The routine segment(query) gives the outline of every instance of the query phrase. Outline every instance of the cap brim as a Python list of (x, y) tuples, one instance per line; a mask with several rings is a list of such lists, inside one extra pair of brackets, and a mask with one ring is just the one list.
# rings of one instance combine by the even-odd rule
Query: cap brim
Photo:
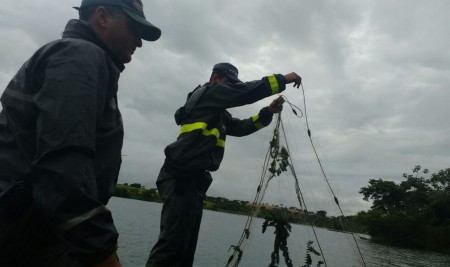
[(243, 82), (240, 80), (235, 76), (227, 75), (227, 76), (229, 79), (230, 80), (235, 83), (238, 82)]
[(138, 23), (136, 24), (139, 28), (138, 30), (142, 39), (149, 41), (155, 41), (159, 39), (161, 35), (161, 30), (157, 27), (152, 24), (145, 19), (132, 12), (128, 11), (125, 7), (123, 10), (128, 16)]

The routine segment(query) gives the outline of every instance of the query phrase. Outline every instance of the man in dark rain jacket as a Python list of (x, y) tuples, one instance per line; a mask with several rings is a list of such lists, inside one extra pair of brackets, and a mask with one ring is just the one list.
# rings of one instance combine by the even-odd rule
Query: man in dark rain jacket
[(123, 125), (117, 102), (118, 79), (126, 63), (130, 62), (135, 49), (142, 46), (142, 40), (155, 41), (160, 37), (161, 31), (145, 19), (141, 0), (83, 0), (79, 9), (80, 19), (68, 21), (61, 39), (48, 43), (41, 48), (25, 63), (7, 86), (1, 98), (2, 110), (0, 114), (0, 266), (49, 266), (120, 266), (116, 253), (118, 236), (110, 211), (105, 206), (112, 195), (117, 180), (121, 162), (121, 151), (123, 139)]
[(160, 234), (159, 239), (152, 249), (146, 267), (164, 267), (168, 266), (185, 267), (192, 266), (202, 217), (203, 201), (206, 192), (212, 181), (210, 172), (218, 169), (223, 158), (226, 135), (243, 136), (248, 135), (270, 124), (273, 114), (279, 112), (279, 107), (283, 102), (282, 97), (278, 97), (267, 107), (262, 108), (258, 114), (243, 120), (233, 118), (226, 109), (253, 103), (259, 100), (283, 91), (286, 84), (293, 83), (297, 87), (301, 84), (301, 79), (296, 73), (271, 75), (260, 80), (243, 83), (238, 78), (238, 71), (236, 67), (228, 63), (220, 63), (215, 65), (209, 82), (189, 93), (188, 98), (184, 106), (176, 111), (175, 120), (181, 127), (177, 140), (166, 147), (165, 151), (166, 159), (157, 179), (157, 187), (164, 202), (161, 215)]

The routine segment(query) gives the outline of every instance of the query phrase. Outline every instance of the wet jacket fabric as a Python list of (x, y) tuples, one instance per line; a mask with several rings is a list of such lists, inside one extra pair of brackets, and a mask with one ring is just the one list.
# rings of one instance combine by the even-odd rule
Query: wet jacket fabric
[[(121, 151), (123, 139), (123, 125), (117, 102), (118, 79), (124, 67), (107, 48), (88, 24), (78, 20), (70, 20), (67, 24), (62, 38), (47, 44), (40, 48), (20, 69), (8, 85), (1, 98), (2, 110), (0, 114), (0, 180), (3, 185), (0, 189), (0, 221), (9, 212), (7, 200), (18, 203), (23, 199), (23, 188), (28, 188), (31, 202), (22, 209), (33, 207), (33, 213), (38, 213), (56, 236), (70, 247), (70, 255), (84, 264), (91, 265), (109, 256), (115, 249), (118, 235), (110, 212), (105, 206), (112, 195), (117, 180), (121, 162)], [(5, 221), (0, 223), (0, 235), (5, 234), (9, 225)]]
[(203, 170), (214, 171), (218, 169), (223, 158), (226, 138), (227, 135), (236, 136), (246, 136), (270, 124), (273, 115), (266, 107), (261, 109), (259, 113), (249, 118), (241, 120), (233, 117), (226, 109), (250, 104), (269, 96), (284, 91), (286, 82), (283, 75), (278, 74), (265, 77), (260, 80), (243, 83), (226, 83), (214, 84), (208, 83), (198, 87), (190, 93), (184, 106), (177, 110), (175, 117), (177, 124), (181, 126), (177, 140), (166, 147), (165, 152), (167, 164), (190, 172)]

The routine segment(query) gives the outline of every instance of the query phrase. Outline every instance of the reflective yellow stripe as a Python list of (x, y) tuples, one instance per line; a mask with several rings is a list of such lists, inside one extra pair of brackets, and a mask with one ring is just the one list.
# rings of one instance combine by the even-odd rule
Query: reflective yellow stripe
[(255, 123), (259, 118), (259, 114), (257, 114), (251, 117), (255, 127), (258, 129), (261, 129), (263, 127), (262, 123), (258, 122), (259, 123)]
[(272, 94), (276, 94), (279, 93), (279, 86), (276, 78), (275, 75), (270, 75), (272, 76), (268, 76), (268, 80), (269, 80), (272, 92)]
[(216, 145), (220, 147), (224, 147), (226, 142), (222, 139), (220, 139), (220, 133), (218, 129), (214, 128), (210, 130), (207, 129), (207, 124), (203, 122), (196, 122), (198, 123), (186, 124), (185, 124), (181, 126), (179, 134), (181, 134), (189, 132), (196, 130), (202, 130), (202, 134), (205, 136), (209, 136), (212, 135), (216, 137), (217, 141)]
[(217, 146), (221, 147), (225, 147), (225, 141), (221, 139), (218, 139), (216, 145)]

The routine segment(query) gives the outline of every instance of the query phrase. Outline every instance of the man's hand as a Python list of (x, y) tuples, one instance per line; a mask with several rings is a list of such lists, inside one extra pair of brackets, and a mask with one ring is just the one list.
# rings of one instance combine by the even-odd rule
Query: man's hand
[(269, 110), (273, 113), (278, 113), (282, 111), (282, 105), (285, 101), (283, 97), (281, 96), (280, 95), (277, 99), (273, 100), (271, 104), (268, 106)]
[(122, 267), (122, 266), (119, 261), (118, 257), (116, 253), (114, 253), (107, 258), (101, 262), (95, 265), (94, 267)]
[(284, 75), (284, 77), (286, 80), (286, 84), (293, 83), (294, 83), (294, 87), (300, 88), (299, 87), (301, 83), (302, 78), (294, 72), (291, 72), (291, 73)]

